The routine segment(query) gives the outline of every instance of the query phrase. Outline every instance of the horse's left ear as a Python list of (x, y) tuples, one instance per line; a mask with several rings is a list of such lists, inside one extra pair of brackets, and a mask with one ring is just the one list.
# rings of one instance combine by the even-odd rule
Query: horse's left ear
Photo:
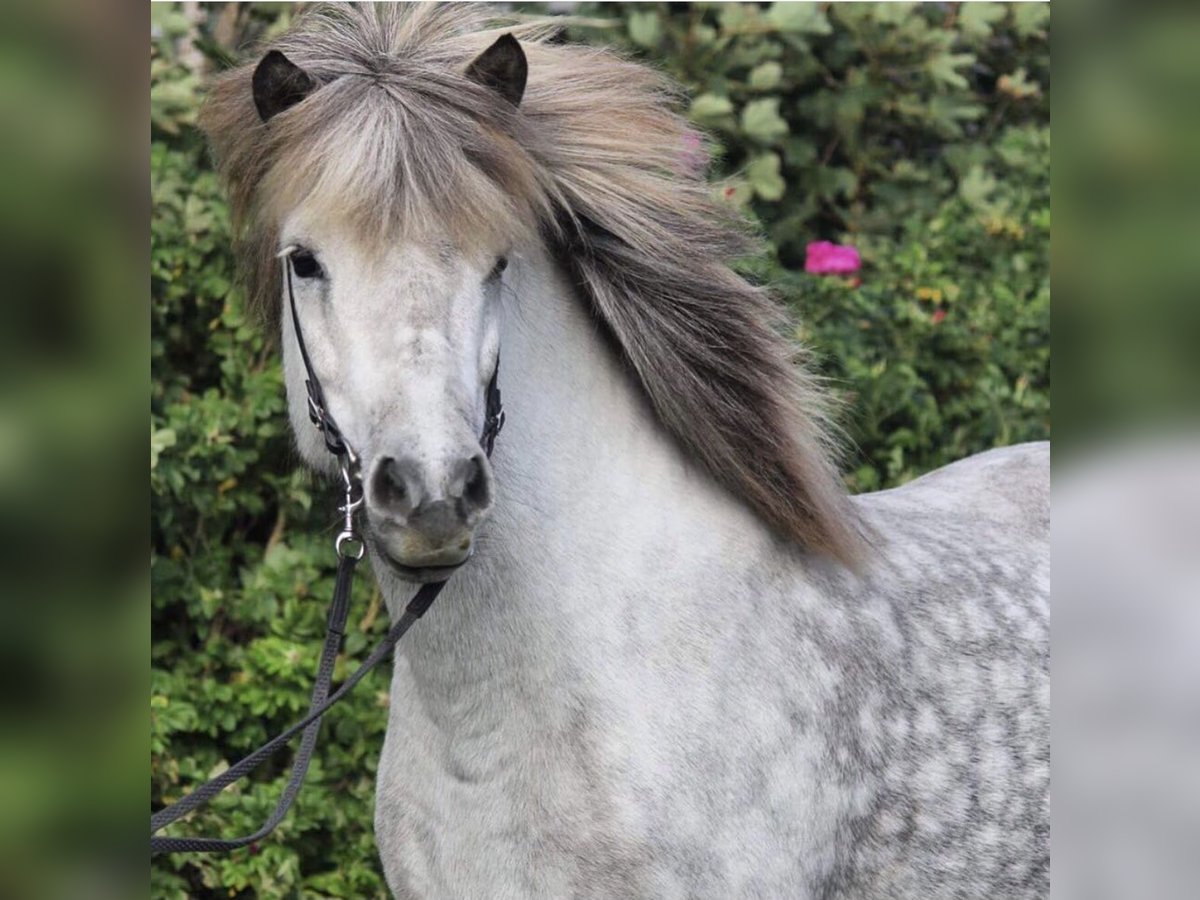
[(272, 50), (265, 55), (256, 68), (252, 77), (253, 98), (261, 119), (266, 122), (274, 116), (301, 101), (317, 87), (316, 82), (302, 69), (277, 50)]
[(467, 68), (466, 75), (469, 79), (494, 90), (516, 107), (520, 104), (526, 85), (528, 68), (525, 54), (518, 41), (510, 34), (504, 34), (474, 60)]

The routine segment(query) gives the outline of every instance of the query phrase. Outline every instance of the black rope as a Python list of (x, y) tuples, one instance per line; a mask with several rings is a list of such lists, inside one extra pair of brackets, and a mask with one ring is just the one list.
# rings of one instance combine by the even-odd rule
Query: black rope
[[(342, 601), (341, 621), (330, 623), (308, 714), (221, 774), (207, 782), (176, 803), (151, 816), (151, 855), (166, 852), (215, 852), (230, 851), (253, 843), (267, 836), (286, 816), (298, 795), (310, 764), (323, 715), (350, 692), (368, 673), (384, 660), (408, 630), (427, 610), (444, 587), (444, 582), (423, 585), (383, 639), (354, 673), (349, 676), (336, 691), (329, 692), (336, 655), (340, 646), (355, 559), (351, 557), (342, 557), (334, 599), (335, 608)], [(194, 837), (158, 837), (153, 834), (208, 802), (225, 788), (249, 774), (302, 730), (304, 734), (294, 762), (290, 778), (271, 815), (261, 828), (251, 834), (229, 839)]]

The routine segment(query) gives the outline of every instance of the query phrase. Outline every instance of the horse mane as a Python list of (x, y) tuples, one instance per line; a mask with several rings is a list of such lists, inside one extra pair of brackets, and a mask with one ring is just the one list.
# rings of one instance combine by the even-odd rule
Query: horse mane
[[(200, 119), (228, 189), (250, 305), (268, 316), (277, 315), (279, 292), (276, 253), (280, 216), (302, 200), (350, 222), (368, 239), (395, 239), (397, 231), (439, 226), (468, 248), (474, 235), (521, 228), (555, 252), (643, 390), (660, 421), (693, 458), (786, 538), (847, 563), (861, 557), (862, 536), (836, 469), (825, 395), (816, 377), (797, 364), (797, 349), (782, 336), (783, 312), (765, 290), (737, 276), (728, 263), (759, 250), (751, 231), (704, 179), (707, 160), (700, 135), (677, 113), (679, 89), (659, 72), (603, 49), (556, 42), (557, 27), (542, 20), (496, 27), (496, 15), (473, 4), (337, 5), (310, 8), (270, 44), (303, 69), (319, 86), (302, 101), (263, 124), (254, 106), (250, 82), (255, 60), (221, 74), (212, 85)], [(506, 31), (519, 38), (528, 60), (528, 85), (518, 109), (463, 74), (471, 60)]]

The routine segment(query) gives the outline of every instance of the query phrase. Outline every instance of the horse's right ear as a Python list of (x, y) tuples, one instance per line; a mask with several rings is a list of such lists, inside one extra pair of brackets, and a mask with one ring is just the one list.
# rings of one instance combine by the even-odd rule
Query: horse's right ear
[(253, 98), (260, 117), (265, 122), (301, 101), (317, 87), (316, 82), (278, 50), (271, 50), (260, 61), (252, 76)]

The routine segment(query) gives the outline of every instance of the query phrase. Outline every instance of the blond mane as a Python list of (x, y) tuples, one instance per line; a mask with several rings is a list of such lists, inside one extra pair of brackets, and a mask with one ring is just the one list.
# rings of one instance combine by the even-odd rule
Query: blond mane
[[(270, 316), (278, 309), (278, 225), (282, 212), (300, 202), (320, 205), (358, 227), (364, 240), (395, 239), (397, 232), (436, 224), (469, 247), (472, 237), (496, 229), (541, 237), (560, 259), (628, 365), (667, 431), (718, 480), (785, 537), (848, 563), (860, 555), (861, 536), (834, 465), (823, 390), (795, 360), (796, 350), (780, 334), (781, 309), (764, 292), (735, 274), (728, 262), (758, 249), (743, 224), (704, 181), (699, 136), (677, 112), (678, 89), (658, 72), (606, 50), (551, 42), (553, 24), (504, 24), (477, 4), (429, 5), (327, 5), (304, 12), (286, 34), (270, 42), (319, 85), (306, 99), (264, 123), (256, 112), (250, 83), (255, 61), (221, 74), (210, 91), (201, 119), (229, 191), (251, 305)], [(518, 109), (463, 75), (469, 62), (505, 31), (517, 35), (528, 59), (528, 86)]]

